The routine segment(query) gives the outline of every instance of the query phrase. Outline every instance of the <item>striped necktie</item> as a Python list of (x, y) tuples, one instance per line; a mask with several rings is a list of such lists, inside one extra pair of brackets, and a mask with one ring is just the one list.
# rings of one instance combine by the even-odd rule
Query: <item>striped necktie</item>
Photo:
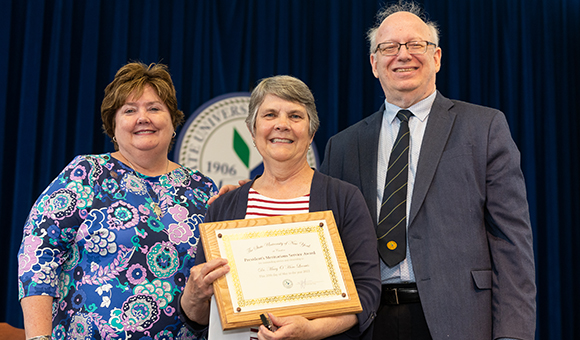
[(404, 259), (406, 255), (406, 211), (409, 151), (409, 143), (410, 137), (408, 121), (413, 114), (407, 110), (402, 110), (397, 113), (397, 117), (400, 121), (400, 126), (398, 134), (390, 155), (382, 203), (380, 211), (379, 220), (377, 231), (378, 245), (379, 252), (382, 259), (389, 267), (393, 267)]

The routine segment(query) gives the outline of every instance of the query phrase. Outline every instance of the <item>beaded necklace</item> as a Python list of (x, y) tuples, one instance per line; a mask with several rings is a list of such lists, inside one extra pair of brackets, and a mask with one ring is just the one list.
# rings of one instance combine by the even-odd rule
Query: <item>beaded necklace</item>
[[(138, 175), (135, 166), (125, 157), (124, 157), (130, 165), (135, 175), (142, 183), (145, 187), (147, 194), (151, 200), (151, 205), (155, 214), (157, 215), (158, 219), (161, 219), (164, 215), (160, 206), (159, 203), (155, 202), (150, 194), (148, 188), (147, 190), (147, 185), (143, 179)], [(167, 159), (167, 161), (165, 173), (168, 171), (169, 159)], [(160, 203), (160, 198), (159, 201)]]

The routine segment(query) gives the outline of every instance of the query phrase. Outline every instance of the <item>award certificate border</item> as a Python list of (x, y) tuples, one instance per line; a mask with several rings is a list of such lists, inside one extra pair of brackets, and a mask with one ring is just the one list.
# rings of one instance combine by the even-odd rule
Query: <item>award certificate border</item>
[[(255, 326), (261, 323), (260, 314), (269, 312), (279, 316), (301, 315), (309, 319), (327, 316), (355, 313), (360, 313), (362, 309), (334, 218), (332, 211), (323, 211), (304, 214), (288, 215), (266, 218), (235, 220), (219, 222), (205, 223), (200, 225), (201, 238), (207, 260), (225, 256), (221, 253), (216, 230), (262, 226), (273, 226), (272, 236), (281, 235), (274, 229), (275, 225), (280, 228), (289, 223), (325, 220), (327, 229), (319, 228), (319, 239), (325, 256), (334, 256), (341, 275), (331, 274), (331, 280), (338, 280), (342, 277), (342, 282), (333, 282), (333, 292), (319, 293), (314, 294), (335, 294), (337, 289), (344, 287), (346, 291), (340, 300), (321, 302), (311, 302), (305, 297), (286, 297), (285, 303), (290, 301), (290, 306), (256, 309), (245, 311), (238, 306), (234, 309), (230, 289), (234, 291), (233, 295), (239, 294), (239, 282), (234, 283), (234, 287), (228, 287), (228, 283), (225, 277), (220, 278), (214, 282), (214, 292), (218, 307), (221, 323), (224, 330), (242, 327)], [(320, 234), (323, 230), (327, 230), (333, 247), (326, 244), (326, 238)], [(301, 227), (290, 230), (294, 233), (304, 233), (309, 227)], [(231, 272), (236, 272), (235, 264), (230, 262)], [(245, 301), (242, 303), (257, 304), (261, 301)], [(332, 260), (325, 258), (327, 263)], [(329, 250), (334, 248), (334, 254)], [(288, 229), (284, 230), (280, 230), (288, 233)]]

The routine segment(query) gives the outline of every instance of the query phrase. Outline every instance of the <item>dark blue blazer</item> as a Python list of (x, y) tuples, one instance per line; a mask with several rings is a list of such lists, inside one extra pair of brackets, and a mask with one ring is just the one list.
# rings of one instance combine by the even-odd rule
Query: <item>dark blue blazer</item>
[[(414, 271), (423, 308), (433, 339), (476, 339), (487, 340), (505, 337), (533, 340), (535, 331), (535, 297), (536, 293), (532, 235), (524, 179), (520, 167), (520, 154), (512, 138), (504, 115), (501, 111), (458, 101), (452, 101), (437, 93), (428, 121), (420, 152), (408, 221), (408, 236)], [(377, 112), (334, 136), (328, 141), (320, 171), (356, 185), (364, 195), (376, 228), (377, 214), (377, 160), (379, 135), (384, 107)]]

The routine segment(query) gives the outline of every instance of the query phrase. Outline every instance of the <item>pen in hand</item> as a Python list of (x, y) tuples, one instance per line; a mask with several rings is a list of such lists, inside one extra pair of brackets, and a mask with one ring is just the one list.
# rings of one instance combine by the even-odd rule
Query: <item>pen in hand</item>
[(263, 325), (269, 330), (273, 332), (277, 329), (273, 324), (271, 320), (268, 315), (264, 314), (261, 314), (260, 317)]

